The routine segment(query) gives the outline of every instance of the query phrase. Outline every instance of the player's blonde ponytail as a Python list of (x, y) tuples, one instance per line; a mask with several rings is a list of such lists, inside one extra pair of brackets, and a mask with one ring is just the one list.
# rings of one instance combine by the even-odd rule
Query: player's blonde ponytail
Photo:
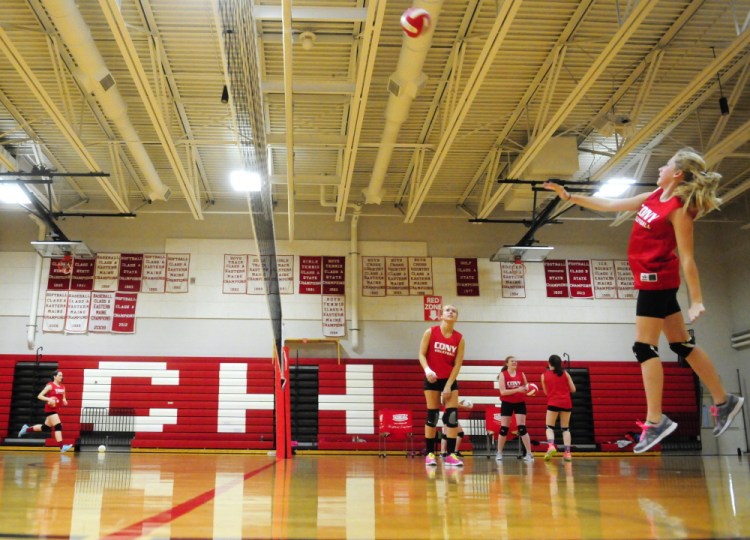
[(720, 173), (705, 171), (706, 163), (702, 156), (692, 148), (687, 147), (678, 151), (674, 156), (675, 168), (683, 172), (685, 176), (685, 180), (676, 187), (673, 193), (684, 202), (684, 211), (695, 211), (697, 218), (711, 211), (719, 208), (721, 201), (716, 194), (721, 177)]

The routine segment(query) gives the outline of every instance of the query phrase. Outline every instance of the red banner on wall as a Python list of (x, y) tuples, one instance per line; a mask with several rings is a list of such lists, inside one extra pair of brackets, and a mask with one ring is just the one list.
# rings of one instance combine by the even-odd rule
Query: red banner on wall
[(73, 262), (71, 290), (86, 291), (92, 291), (95, 266), (95, 258), (91, 257), (85, 258), (75, 258)]
[(141, 283), (143, 268), (143, 254), (121, 254), (120, 264), (118, 286), (118, 291), (123, 292), (139, 292), (141, 288)]
[(455, 264), (457, 291), (457, 296), (480, 296), (479, 288), (478, 265), (476, 258), (455, 258)]
[(593, 298), (593, 289), (590, 260), (567, 260), (568, 279), (570, 286), (570, 296), (573, 298)]
[(299, 294), (321, 294), (322, 286), (322, 258), (319, 256), (300, 256), (299, 283)]
[(115, 294), (112, 330), (113, 333), (135, 333), (135, 317), (137, 298), (137, 294), (129, 293), (118, 293)]
[(554, 260), (546, 259), (544, 263), (545, 278), (546, 282), (547, 297), (552, 298), (565, 298), (569, 297), (566, 262), (565, 260)]
[(336, 257), (323, 256), (322, 269), (322, 293), (326, 295), (345, 295), (346, 258), (342, 256)]

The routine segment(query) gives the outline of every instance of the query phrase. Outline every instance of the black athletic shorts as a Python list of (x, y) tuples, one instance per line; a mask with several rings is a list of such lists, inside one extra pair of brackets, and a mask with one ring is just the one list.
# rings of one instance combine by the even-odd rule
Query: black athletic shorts
[(573, 408), (565, 408), (557, 406), (549, 405), (547, 407), (547, 411), (556, 412), (571, 412)]
[[(425, 390), (437, 391), (442, 393), (445, 387), (448, 378), (440, 379), (436, 380), (434, 383), (430, 383), (425, 377), (423, 387), (424, 391)], [(451, 387), (451, 391), (458, 390), (458, 384), (455, 379)]]
[(664, 290), (639, 290), (637, 301), (636, 312), (637, 316), (649, 317), (663, 319), (668, 316), (681, 311), (677, 298), (677, 293), (678, 289), (668, 289)]
[(501, 407), (501, 417), (510, 417), (513, 413), (525, 415), (527, 414), (526, 402), (510, 403), (502, 400)]

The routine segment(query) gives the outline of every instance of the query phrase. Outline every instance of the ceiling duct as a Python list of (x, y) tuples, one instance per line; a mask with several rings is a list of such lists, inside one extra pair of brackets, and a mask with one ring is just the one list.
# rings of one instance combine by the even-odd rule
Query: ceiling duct
[(750, 346), (750, 330), (748, 330), (743, 332), (731, 335), (731, 346), (736, 350), (742, 350)]
[(550, 246), (528, 246), (504, 245), (494, 254), (490, 257), (490, 261), (497, 262), (540, 262), (544, 261), (554, 248)]
[(150, 201), (158, 200), (165, 201), (171, 197), (171, 191), (160, 179), (155, 167), (127, 114), (127, 106), (101, 54), (97, 48), (90, 30), (73, 0), (53, 0), (44, 4), (64, 43), (80, 70), (73, 74), (87, 91), (95, 97), (105, 115), (117, 128), (124, 143), (128, 148), (139, 167), (149, 187), (148, 197)]

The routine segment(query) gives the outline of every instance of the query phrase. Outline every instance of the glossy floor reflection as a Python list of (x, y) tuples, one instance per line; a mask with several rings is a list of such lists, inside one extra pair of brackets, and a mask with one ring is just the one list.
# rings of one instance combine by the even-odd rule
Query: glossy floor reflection
[(467, 458), (464, 469), (425, 468), (422, 459), (392, 455), (383, 460), (371, 455), (303, 455), (283, 463), (266, 456), (244, 454), (88, 453), (64, 455), (54, 452), (0, 451), (0, 538), (224, 538), (623, 538), (685, 538), (750, 537), (750, 471), (746, 457), (576, 457), (572, 464), (557, 460), (527, 464), (509, 457), (502, 465), (483, 457)]

